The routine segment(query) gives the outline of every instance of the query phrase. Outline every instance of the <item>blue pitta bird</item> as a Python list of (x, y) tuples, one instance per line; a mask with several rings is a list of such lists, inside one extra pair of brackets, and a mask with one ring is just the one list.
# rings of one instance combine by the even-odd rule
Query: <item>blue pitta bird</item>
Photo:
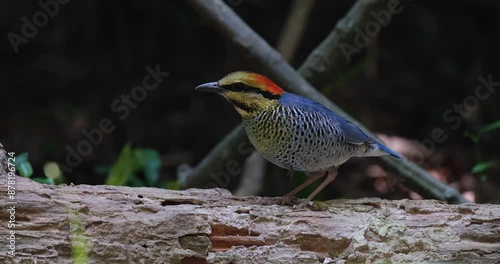
[(252, 144), (268, 161), (293, 173), (293, 171), (302, 171), (311, 177), (283, 198), (283, 203), (289, 204), (293, 196), (308, 185), (322, 177), (326, 177), (320, 185), (300, 206), (306, 205), (327, 185), (335, 179), (338, 167), (352, 157), (366, 157), (390, 155), (401, 159), (401, 156), (365, 133), (358, 127), (315, 101), (285, 91), (263, 75), (245, 71), (237, 71), (227, 75), (217, 82), (206, 83), (196, 87), (196, 90), (220, 94), (230, 102), (241, 116), (245, 130)]

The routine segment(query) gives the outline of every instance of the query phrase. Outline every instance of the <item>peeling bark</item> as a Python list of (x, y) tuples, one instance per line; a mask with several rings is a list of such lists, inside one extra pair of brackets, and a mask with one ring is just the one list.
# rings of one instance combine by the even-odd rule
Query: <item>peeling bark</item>
[[(37, 183), (25, 178), (16, 177), (16, 256), (12, 258), (7, 256), (6, 240), (8, 215), (6, 208), (2, 208), (0, 231), (2, 242), (0, 253), (0, 263), (36, 263), (72, 263), (72, 249), (77, 239), (76, 230), (81, 230), (84, 238), (79, 240), (86, 250), (91, 263), (420, 263), (424, 262), (481, 263), (497, 263), (500, 258), (500, 205), (474, 204), (451, 205), (432, 200), (415, 201), (409, 200), (390, 201), (378, 199), (338, 200), (314, 203), (311, 208), (296, 210), (286, 206), (277, 205), (278, 198), (246, 197), (235, 197), (223, 189), (192, 189), (177, 191), (153, 188), (137, 188), (108, 186), (70, 185), (51, 186)], [(0, 178), (1, 193), (6, 194), (6, 178), (4, 174)], [(2, 195), (2, 206), (7, 203), (6, 195)]]

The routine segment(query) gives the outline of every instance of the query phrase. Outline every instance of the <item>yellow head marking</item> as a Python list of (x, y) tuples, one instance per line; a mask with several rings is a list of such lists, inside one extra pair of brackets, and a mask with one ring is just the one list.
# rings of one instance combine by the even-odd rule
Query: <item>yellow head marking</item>
[(222, 94), (225, 97), (232, 103), (240, 115), (243, 117), (251, 116), (267, 109), (278, 104), (278, 100), (284, 92), (283, 90), (267, 78), (259, 74), (242, 71), (238, 71), (227, 75), (218, 81), (218, 85), (225, 90)]

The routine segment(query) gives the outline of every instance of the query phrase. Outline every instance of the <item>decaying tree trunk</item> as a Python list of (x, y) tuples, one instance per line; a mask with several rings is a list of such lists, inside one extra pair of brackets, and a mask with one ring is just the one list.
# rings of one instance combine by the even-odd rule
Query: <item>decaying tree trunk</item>
[(376, 199), (340, 200), (317, 202), (310, 208), (296, 210), (286, 206), (276, 205), (277, 198), (235, 197), (224, 189), (191, 189), (184, 191), (175, 191), (163, 189), (81, 185), (77, 186), (53, 186), (40, 184), (25, 178), (16, 177), (15, 234), (15, 257), (10, 257), (7, 238), (12, 230), (6, 224), (9, 219), (6, 178), (3, 174), (0, 179), (2, 204), (0, 232), (2, 243), (0, 254), (0, 263), (38, 263), (71, 263), (74, 248), (84, 248), (91, 263), (421, 263), (425, 262), (470, 263), (496, 263), (500, 258), (500, 205), (474, 204), (449, 205), (433, 200), (416, 201), (407, 200), (391, 201)]

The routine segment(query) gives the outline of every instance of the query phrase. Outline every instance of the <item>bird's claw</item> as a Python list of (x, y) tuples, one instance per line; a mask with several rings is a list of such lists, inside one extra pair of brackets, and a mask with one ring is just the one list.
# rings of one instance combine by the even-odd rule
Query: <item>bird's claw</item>
[(298, 204), (293, 206), (293, 209), (299, 209), (307, 207), (309, 205), (310, 201), (306, 201), (308, 200), (304, 201)]
[[(307, 199), (297, 204), (297, 201), (293, 202), (292, 200), (296, 199), (295, 197), (291, 196), (286, 196), (286, 195), (281, 198), (281, 205), (287, 205), (292, 206), (293, 209), (299, 209), (307, 207), (309, 205), (310, 201), (308, 200)], [(302, 200), (301, 198), (300, 200)]]
[(286, 196), (286, 195), (282, 197), (281, 200), (281, 205), (295, 205), (292, 202), (292, 198), (294, 198), (290, 196)]

